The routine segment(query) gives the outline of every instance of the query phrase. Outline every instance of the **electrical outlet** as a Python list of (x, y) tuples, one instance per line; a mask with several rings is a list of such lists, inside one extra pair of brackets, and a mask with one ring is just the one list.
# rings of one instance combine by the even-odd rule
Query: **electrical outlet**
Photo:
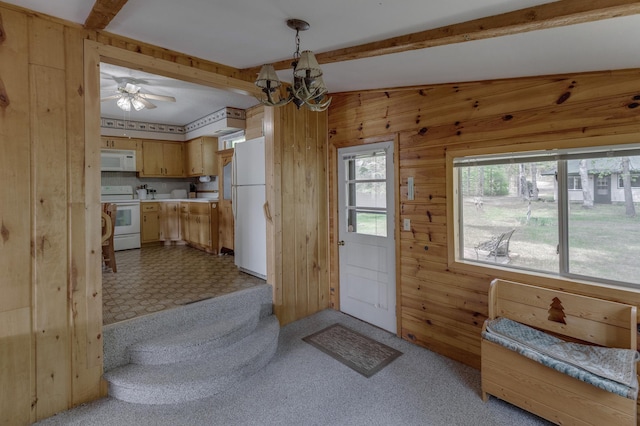
[(404, 219), (403, 224), (403, 228), (405, 231), (409, 231), (411, 230), (411, 226), (410, 219), (406, 218), (408, 219)]

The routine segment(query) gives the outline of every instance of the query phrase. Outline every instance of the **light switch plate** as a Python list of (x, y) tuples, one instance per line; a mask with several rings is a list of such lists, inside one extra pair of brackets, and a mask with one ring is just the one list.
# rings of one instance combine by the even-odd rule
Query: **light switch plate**
[(405, 231), (409, 231), (411, 230), (411, 226), (410, 219), (406, 218), (408, 219), (404, 219), (403, 224), (403, 228)]

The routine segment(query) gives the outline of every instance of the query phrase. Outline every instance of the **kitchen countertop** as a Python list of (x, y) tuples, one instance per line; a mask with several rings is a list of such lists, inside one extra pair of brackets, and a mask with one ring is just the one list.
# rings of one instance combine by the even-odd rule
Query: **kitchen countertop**
[(140, 201), (141, 203), (150, 202), (199, 202), (203, 203), (218, 202), (218, 199), (200, 198), (187, 198), (183, 199), (171, 198), (158, 198), (154, 199), (148, 198)]

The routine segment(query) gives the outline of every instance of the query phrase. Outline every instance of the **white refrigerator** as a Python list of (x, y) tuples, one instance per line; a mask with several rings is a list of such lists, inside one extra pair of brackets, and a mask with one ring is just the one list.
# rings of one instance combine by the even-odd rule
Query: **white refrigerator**
[(235, 263), (240, 270), (255, 276), (266, 279), (266, 221), (264, 213), (264, 205), (266, 200), (265, 177), (265, 142), (264, 137), (258, 138), (235, 144), (234, 148), (232, 180), (232, 203), (234, 218), (235, 235), (234, 240), (234, 253)]

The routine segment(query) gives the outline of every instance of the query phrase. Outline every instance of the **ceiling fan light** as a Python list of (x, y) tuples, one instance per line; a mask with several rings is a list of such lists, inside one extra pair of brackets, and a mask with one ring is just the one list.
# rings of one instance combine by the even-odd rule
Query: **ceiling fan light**
[(257, 78), (255, 82), (255, 85), (263, 90), (266, 89), (269, 91), (275, 90), (281, 86), (281, 83), (272, 64), (263, 65)]
[(131, 98), (131, 103), (133, 107), (136, 111), (139, 111), (145, 108), (145, 105), (139, 100), (135, 98)]
[(302, 52), (294, 71), (294, 76), (302, 78), (309, 78), (313, 79), (322, 76), (323, 73), (312, 51), (307, 50)]
[(126, 96), (122, 96), (122, 97), (118, 99), (116, 103), (118, 107), (124, 111), (130, 111), (132, 106), (131, 103), (130, 99)]

